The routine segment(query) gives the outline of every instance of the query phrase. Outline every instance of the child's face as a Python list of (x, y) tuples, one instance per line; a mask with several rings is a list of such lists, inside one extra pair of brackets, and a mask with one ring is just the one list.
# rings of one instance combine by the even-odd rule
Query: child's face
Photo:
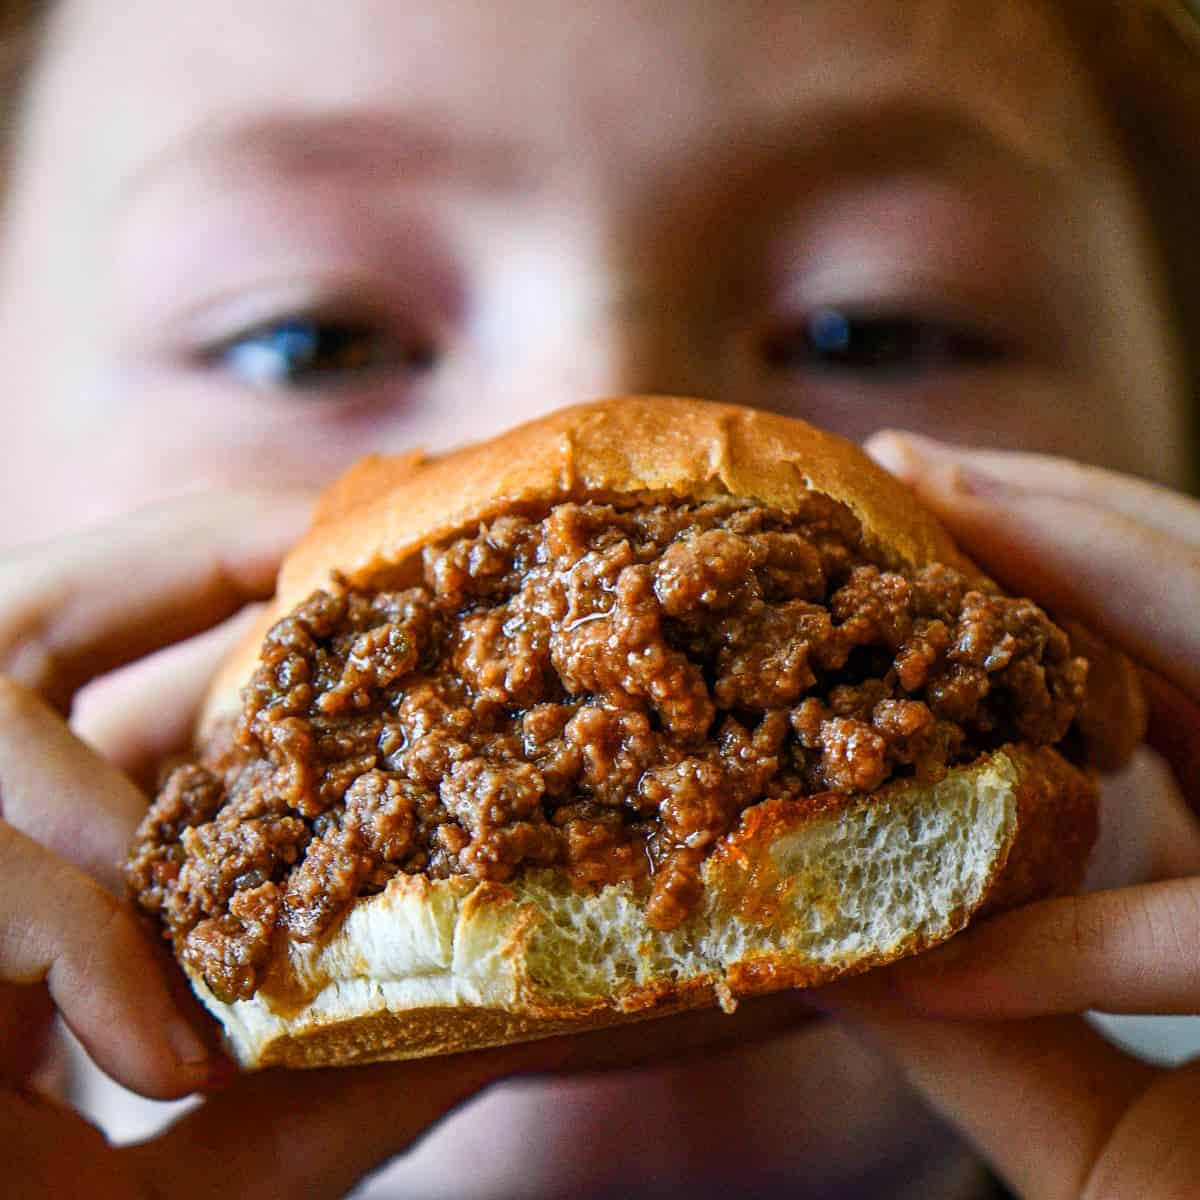
[(1038, 447), (1170, 479), (1180, 471), (1176, 381), (1131, 193), (1117, 154), (1063, 46), (1023, 5), (889, 1), (610, 0), (593, 6), (549, 0), (204, 1), (66, 0), (42, 69), (15, 179), (0, 278), (0, 357), (5, 371), (6, 495), (0, 543), (81, 523), (165, 494), (240, 479), (319, 482), (361, 452), (469, 441), (551, 407), (601, 394), (651, 390), (700, 394), (793, 412), (859, 437), (884, 424), (924, 429), (949, 438)]

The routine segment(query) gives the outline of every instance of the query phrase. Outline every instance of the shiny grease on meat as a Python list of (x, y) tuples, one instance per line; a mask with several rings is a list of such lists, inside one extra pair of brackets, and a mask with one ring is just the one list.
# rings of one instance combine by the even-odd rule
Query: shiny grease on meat
[(863, 550), (856, 522), (840, 505), (814, 494), (799, 513), (786, 514), (734, 499), (621, 506), (564, 502), (542, 517), (509, 516), (424, 555), (424, 584), (396, 591), (336, 585), (311, 597), (269, 633), (240, 712), (194, 761), (173, 770), (139, 830), (127, 874), (143, 908), (160, 916), (179, 953), (223, 1000), (253, 996), (277, 930), (308, 941), (327, 931), (361, 896), (380, 891), (396, 872), (506, 882), (526, 867), (557, 867), (582, 890), (624, 880), (648, 889), (647, 921), (661, 930), (679, 925), (701, 902), (701, 862), (747, 807), (767, 798), (801, 799), (824, 792), (869, 793), (898, 775), (929, 781), (1009, 740), (1048, 745), (1064, 738), (1082, 701), (1087, 663), (1071, 655), (1067, 638), (1032, 602), (973, 591), (959, 573), (941, 564), (900, 572)]

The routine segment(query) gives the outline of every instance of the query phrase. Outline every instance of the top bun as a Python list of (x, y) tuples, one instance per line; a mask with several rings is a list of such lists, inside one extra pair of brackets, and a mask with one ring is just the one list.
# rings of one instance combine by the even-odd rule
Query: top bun
[(651, 396), (600, 400), (563, 409), (521, 426), (493, 440), (443, 455), (370, 456), (360, 461), (323, 495), (310, 530), (285, 561), (274, 603), (217, 675), (206, 703), (202, 727), (237, 708), (239, 692), (252, 673), (267, 629), (337, 574), (353, 585), (407, 586), (419, 580), (421, 548), (440, 543), (508, 512), (541, 512), (560, 502), (579, 499), (649, 501), (671, 498), (700, 501), (728, 495), (795, 512), (807, 494), (819, 493), (844, 505), (859, 522), (866, 547), (890, 565), (916, 567), (935, 561), (957, 568), (973, 585), (987, 584), (979, 569), (961, 554), (937, 519), (918, 504), (909, 491), (851, 442), (794, 418), (696, 399)]

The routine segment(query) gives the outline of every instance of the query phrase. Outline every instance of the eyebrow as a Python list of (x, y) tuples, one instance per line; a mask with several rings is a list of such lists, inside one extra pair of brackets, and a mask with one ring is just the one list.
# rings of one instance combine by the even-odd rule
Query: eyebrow
[[(338, 179), (387, 185), (463, 177), (482, 186), (515, 190), (548, 168), (546, 148), (507, 134), (505, 140), (463, 136), (447, 123), (407, 112), (355, 109), (332, 112), (285, 110), (200, 125), (148, 159), (121, 187), (122, 198), (143, 190), (179, 169), (209, 163), (223, 170), (313, 183)], [(766, 171), (770, 176), (788, 178), (813, 169), (851, 178), (883, 178), (918, 169), (948, 168), (964, 158), (1060, 176), (1069, 165), (1063, 147), (1049, 145), (1030, 124), (1003, 110), (967, 112), (935, 95), (901, 95), (820, 101), (811, 125), (791, 114), (776, 122), (759, 143), (748, 140), (734, 149), (738, 173)]]
[(1000, 107), (968, 111), (935, 95), (900, 95), (881, 98), (870, 103), (834, 101), (817, 118), (816, 128), (797, 138), (793, 146), (779, 144), (788, 131), (776, 129), (772, 141), (781, 167), (819, 163), (836, 172), (857, 176), (894, 175), (916, 168), (946, 168), (969, 161), (1058, 177), (1070, 168), (1069, 147), (1057, 144), (1018, 115)]
[(249, 118), (201, 125), (150, 158), (125, 186), (138, 191), (180, 167), (209, 162), (237, 171), (278, 175), (300, 181), (345, 177), (390, 182), (406, 179), (469, 176), (483, 183), (514, 185), (527, 171), (533, 149), (516, 141), (470, 140), (452, 132), (445, 124), (407, 114), (369, 110), (339, 112), (276, 111)]

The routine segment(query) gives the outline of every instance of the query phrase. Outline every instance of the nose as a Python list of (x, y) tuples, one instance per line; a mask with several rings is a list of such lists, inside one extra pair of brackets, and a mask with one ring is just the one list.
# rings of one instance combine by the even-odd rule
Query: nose
[(669, 394), (711, 395), (722, 386), (724, 374), (721, 333), (693, 297), (680, 288), (629, 285), (614, 298), (603, 318), (603, 340), (607, 351), (605, 364), (611, 387), (626, 392)]
[(539, 288), (535, 296), (512, 297), (481, 337), (479, 357), (469, 393), (480, 436), (572, 403), (607, 396), (635, 394), (673, 394), (722, 399), (725, 372), (717, 332), (689, 296), (674, 288), (625, 279), (615, 284), (609, 281), (578, 283), (573, 287)]
[(601, 397), (635, 394), (672, 394), (734, 400), (738, 356), (728, 346), (728, 315), (704, 288), (705, 266), (646, 246), (646, 239), (616, 238), (602, 220), (558, 229), (509, 230), (506, 238), (491, 237), (473, 269), (467, 311), (429, 384), (407, 410), (399, 408), (379, 450), (406, 449), (416, 441), (433, 451), (483, 439), (556, 409)]

